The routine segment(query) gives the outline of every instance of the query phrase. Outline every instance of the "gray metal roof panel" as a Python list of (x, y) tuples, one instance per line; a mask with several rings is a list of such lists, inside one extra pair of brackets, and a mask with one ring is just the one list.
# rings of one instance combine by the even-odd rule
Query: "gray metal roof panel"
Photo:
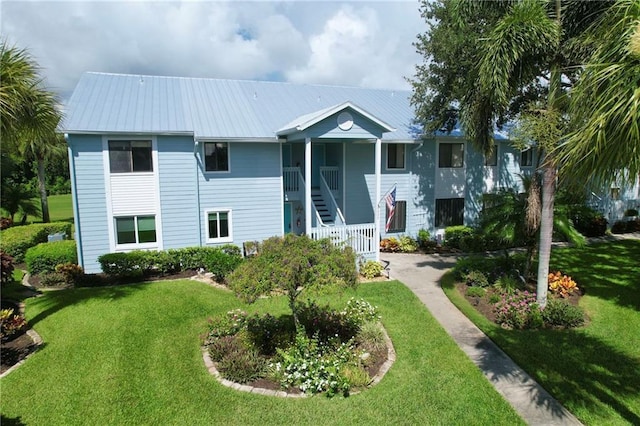
[(84, 73), (68, 103), (64, 124), (60, 127), (67, 133), (95, 132), (176, 133), (194, 133), (197, 137), (224, 138), (274, 138), (276, 131), (297, 117), (350, 101), (398, 130), (384, 134), (384, 140), (402, 140), (413, 139), (417, 136), (410, 131), (412, 127), (413, 113), (409, 103), (410, 92), (347, 87), (299, 84), (272, 82), (149, 76), (97, 73)]

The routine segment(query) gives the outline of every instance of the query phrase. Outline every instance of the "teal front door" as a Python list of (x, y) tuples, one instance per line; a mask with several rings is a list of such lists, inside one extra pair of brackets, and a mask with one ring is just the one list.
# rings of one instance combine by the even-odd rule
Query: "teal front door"
[(291, 203), (284, 203), (284, 232), (285, 234), (293, 232), (292, 231), (292, 218)]
[(325, 145), (317, 144), (312, 144), (312, 187), (320, 187), (320, 167), (325, 166)]

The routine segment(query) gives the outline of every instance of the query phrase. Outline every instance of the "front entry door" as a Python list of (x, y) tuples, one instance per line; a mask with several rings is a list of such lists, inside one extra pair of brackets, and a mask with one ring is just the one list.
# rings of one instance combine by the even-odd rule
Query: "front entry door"
[(293, 232), (292, 227), (292, 214), (291, 207), (292, 207), (291, 203), (284, 203), (284, 232), (285, 234)]
[(312, 144), (312, 187), (316, 187), (316, 188), (320, 186), (320, 168), (325, 165), (325, 145), (321, 144)]

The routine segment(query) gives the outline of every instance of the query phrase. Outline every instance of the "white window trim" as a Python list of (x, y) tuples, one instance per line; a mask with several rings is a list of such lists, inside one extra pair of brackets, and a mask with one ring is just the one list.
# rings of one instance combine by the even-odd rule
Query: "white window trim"
[[(467, 163), (468, 148), (466, 141), (462, 140), (457, 140), (437, 140), (437, 145), (435, 161), (436, 168), (441, 169), (466, 169)], [(463, 144), (463, 165), (460, 167), (440, 167), (439, 162), (439, 156), (440, 148), (441, 144)]]
[[(385, 170), (386, 171), (404, 171), (406, 170), (407, 162), (407, 153), (406, 144), (394, 143), (387, 143), (386, 146)], [(389, 150), (391, 145), (401, 145), (404, 147), (403, 154), (403, 167), (401, 168), (394, 167), (390, 168), (389, 165)]]
[[(125, 251), (141, 249), (160, 249), (159, 238), (160, 233), (158, 229), (158, 218), (155, 212), (148, 213), (113, 216), (111, 222), (112, 222), (113, 232), (112, 236), (116, 251)], [(138, 240), (138, 217), (147, 217), (149, 216), (153, 216), (155, 220), (156, 242), (144, 243), (137, 243), (117, 244), (117, 230), (116, 219), (121, 218), (128, 218), (132, 217), (137, 219), (134, 220), (134, 226), (136, 238)]]
[[(232, 209), (225, 207), (223, 208), (212, 208), (204, 210), (204, 218), (205, 230), (206, 243), (229, 243), (233, 242), (233, 232)], [(209, 237), (209, 221), (208, 216), (212, 213), (220, 213), (225, 211), (228, 215), (228, 221), (229, 235), (228, 237), (212, 238)]]
[[(121, 135), (102, 135), (102, 142), (103, 167), (104, 177), (104, 182), (106, 202), (107, 223), (110, 251), (126, 251), (144, 247), (134, 247), (130, 244), (124, 245), (117, 245), (115, 221), (112, 202), (110, 162), (108, 141), (113, 140), (146, 141), (151, 140), (152, 146), (152, 152), (153, 172), (117, 173), (117, 175), (133, 176), (154, 175), (156, 196), (155, 197), (156, 204), (154, 211), (144, 212), (144, 214), (137, 213), (134, 215), (154, 215), (156, 222), (156, 242), (153, 246), (148, 248), (163, 250), (162, 223), (162, 218), (160, 206), (159, 160), (157, 139), (155, 135), (150, 136), (130, 135), (123, 134)], [(122, 214), (117, 217), (123, 217), (128, 215)]]
[[(223, 174), (227, 174), (231, 173), (231, 143), (227, 141), (209, 141), (203, 140), (205, 141), (201, 141), (202, 149), (201, 148), (202, 162), (202, 168), (204, 173), (208, 175)], [(205, 146), (209, 143), (227, 143), (228, 166), (228, 170), (224, 171), (206, 171), (206, 155)]]

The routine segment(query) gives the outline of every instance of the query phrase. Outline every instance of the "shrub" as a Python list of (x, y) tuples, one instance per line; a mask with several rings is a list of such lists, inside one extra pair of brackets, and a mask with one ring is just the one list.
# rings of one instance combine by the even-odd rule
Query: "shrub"
[(386, 343), (384, 332), (381, 325), (378, 321), (369, 321), (362, 324), (356, 336), (356, 341), (359, 347), (365, 351), (371, 353), (375, 353), (386, 349), (387, 344)]
[(14, 268), (13, 257), (9, 255), (3, 251), (0, 251), (0, 269), (1, 279), (0, 281), (3, 286), (13, 281), (13, 274)]
[(347, 303), (343, 313), (349, 321), (354, 323), (360, 326), (367, 322), (376, 322), (380, 320), (380, 317), (377, 306), (372, 305), (364, 299), (356, 299), (352, 297)]
[(470, 297), (482, 297), (486, 294), (486, 290), (484, 288), (480, 287), (469, 287), (468, 289), (467, 287), (466, 295)]
[(634, 217), (638, 216), (638, 210), (633, 208), (629, 208), (631, 209), (627, 209), (624, 213), (624, 216), (630, 217)]
[(63, 286), (69, 284), (64, 274), (57, 272), (44, 272), (40, 274), (40, 285), (46, 287), (56, 287)]
[(399, 240), (399, 248), (401, 252), (406, 253), (410, 253), (414, 252), (418, 249), (418, 245), (416, 240), (415, 240), (409, 236), (401, 236)]
[(332, 309), (327, 305), (321, 307), (312, 301), (307, 301), (307, 303), (298, 305), (297, 310), (299, 322), (309, 337), (314, 336), (322, 342), (328, 342), (333, 339), (337, 338), (341, 342), (345, 342), (350, 340), (357, 334), (360, 324), (355, 314), (351, 316), (344, 312), (339, 312)]
[(0, 339), (4, 341), (17, 334), (26, 327), (26, 321), (23, 316), (19, 314), (14, 314), (14, 309), (2, 309), (0, 312)]
[(239, 309), (234, 309), (236, 310), (229, 311), (225, 314), (219, 315), (208, 319), (208, 331), (205, 340), (205, 346), (211, 343), (216, 339), (225, 336), (230, 336), (236, 334), (245, 327), (247, 318), (247, 313)]
[(616, 221), (613, 225), (611, 229), (611, 232), (615, 234), (622, 234), (627, 232), (627, 223), (624, 221)]
[(73, 263), (77, 263), (77, 254), (75, 241), (71, 240), (64, 240), (47, 243), (42, 243), (28, 249), (25, 256), (27, 267), (30, 274), (36, 274), (44, 272), (53, 272), (58, 264)]
[(431, 240), (431, 236), (429, 231), (425, 229), (420, 229), (418, 232), (417, 237), (417, 241), (420, 248), (425, 249), (429, 249), (432, 247), (432, 243), (436, 243), (435, 242)]
[(213, 250), (209, 250), (206, 254), (205, 261), (205, 269), (213, 274), (220, 283), (225, 280), (226, 276), (235, 270), (243, 260), (240, 251), (236, 246), (231, 246), (238, 250), (237, 251), (233, 250), (225, 251), (225, 248), (214, 248)]
[(121, 277), (142, 277), (144, 271), (140, 265), (140, 258), (145, 255), (140, 251), (131, 251), (133, 252), (121, 253), (110, 253), (99, 256), (97, 259), (101, 266), (102, 271), (107, 275)]
[(383, 252), (398, 252), (400, 249), (400, 244), (399, 240), (393, 237), (389, 238), (386, 238), (381, 240), (380, 245), (380, 250)]
[(464, 252), (470, 253), (477, 252), (484, 252), (487, 248), (487, 242), (484, 236), (480, 232), (474, 231), (468, 234), (460, 236), (458, 243), (458, 248)]
[(26, 252), (29, 248), (48, 241), (48, 235), (58, 233), (64, 233), (70, 236), (72, 224), (65, 222), (54, 222), (52, 223), (43, 223), (21, 226), (15, 226), (1, 231), (0, 245), (0, 249), (13, 257), (16, 263), (20, 263), (24, 261)]
[(236, 349), (229, 352), (218, 362), (217, 368), (223, 378), (239, 383), (246, 383), (260, 378), (265, 376), (267, 367), (267, 361), (254, 350), (241, 345), (239, 345)]
[(585, 205), (574, 205), (569, 208), (568, 215), (576, 229), (582, 234), (587, 237), (597, 237), (605, 235), (607, 227), (607, 220), (601, 213)]
[(212, 341), (208, 346), (208, 351), (210, 355), (212, 360), (218, 362), (230, 353), (236, 351), (241, 351), (244, 345), (238, 337), (234, 335), (226, 335), (218, 338)]
[(272, 355), (276, 353), (276, 348), (288, 346), (294, 339), (295, 335), (295, 326), (291, 317), (282, 317), (278, 318), (268, 314), (260, 316), (257, 314), (247, 318), (246, 325), (249, 338), (252, 343), (262, 355)]
[(501, 298), (500, 294), (495, 293), (491, 293), (489, 297), (489, 300), (488, 300), (490, 304), (494, 305), (500, 301), (501, 299)]
[(545, 326), (568, 328), (578, 327), (584, 324), (584, 312), (579, 307), (571, 305), (565, 301), (551, 298), (545, 307), (542, 311), (542, 316)]
[(552, 293), (557, 294), (564, 298), (568, 297), (570, 295), (579, 289), (576, 283), (570, 276), (564, 275), (559, 271), (550, 273), (548, 277), (548, 281), (549, 289)]
[(444, 245), (451, 248), (460, 249), (460, 243), (461, 239), (465, 236), (471, 235), (473, 233), (473, 229), (467, 226), (460, 225), (458, 226), (451, 226), (445, 228), (445, 236)]
[(626, 232), (631, 233), (640, 231), (640, 219), (633, 219), (635, 220), (630, 220), (626, 222)]
[(361, 263), (359, 273), (367, 279), (372, 279), (381, 276), (384, 268), (379, 262), (373, 260), (369, 260), (362, 264)]
[(495, 281), (494, 286), (500, 293), (513, 294), (520, 286), (520, 281), (512, 276), (506, 275), (502, 275)]
[(500, 324), (508, 328), (515, 329), (521, 329), (536, 328), (542, 325), (539, 305), (536, 302), (536, 297), (535, 293), (530, 293), (526, 291), (522, 292), (518, 291), (511, 295), (502, 295), (501, 300), (496, 303), (493, 310), (496, 314), (496, 323)]
[(55, 267), (55, 272), (62, 274), (66, 283), (71, 284), (78, 282), (84, 273), (83, 268), (77, 264), (71, 263), (67, 263), (63, 264), (60, 264)]
[(467, 273), (474, 270), (481, 272), (487, 277), (490, 282), (494, 282), (500, 277), (504, 275), (508, 275), (518, 279), (520, 273), (524, 268), (526, 260), (522, 254), (512, 256), (486, 257), (474, 256), (459, 258), (453, 270), (457, 280), (464, 280)]
[(472, 270), (466, 274), (465, 278), (465, 282), (468, 286), (479, 287), (489, 287), (489, 281), (484, 273), (476, 270)]

